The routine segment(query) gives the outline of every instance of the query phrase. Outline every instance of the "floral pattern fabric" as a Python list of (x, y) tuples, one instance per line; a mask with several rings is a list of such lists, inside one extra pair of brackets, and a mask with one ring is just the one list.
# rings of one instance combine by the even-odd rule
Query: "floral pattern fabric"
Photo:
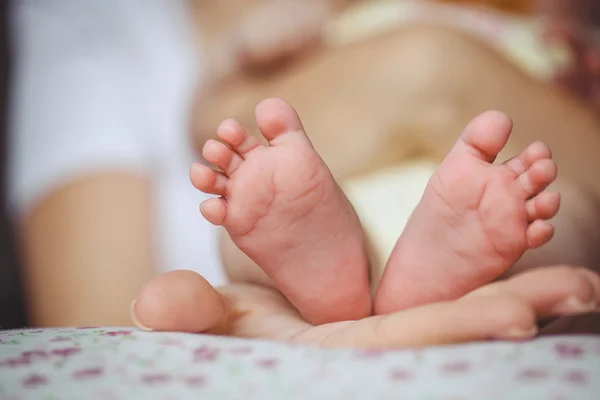
[(346, 399), (468, 400), (472, 399), (551, 400), (600, 400), (600, 337), (558, 337), (519, 343), (494, 342), (413, 350), (368, 351), (364, 350), (331, 350), (266, 341), (235, 339), (203, 335), (140, 332), (136, 330), (112, 328), (85, 328), (79, 329), (22, 330), (0, 332), (0, 400), (40, 399), (45, 400), (74, 399), (221, 399)]

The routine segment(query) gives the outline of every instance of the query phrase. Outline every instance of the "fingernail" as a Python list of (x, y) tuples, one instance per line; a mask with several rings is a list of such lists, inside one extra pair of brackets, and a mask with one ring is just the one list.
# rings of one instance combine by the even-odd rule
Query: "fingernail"
[(528, 330), (525, 330), (521, 328), (512, 328), (505, 333), (502, 337), (503, 339), (514, 340), (520, 340), (532, 338), (536, 336), (538, 332), (538, 328), (535, 326)]
[(582, 302), (580, 299), (574, 296), (570, 296), (563, 302), (558, 304), (554, 307), (554, 311), (561, 314), (581, 314), (593, 312), (599, 310), (598, 306), (595, 300), (593, 300), (587, 303)]
[(152, 332), (154, 330), (152, 329), (147, 327), (142, 324), (141, 323), (137, 317), (135, 313), (135, 305), (137, 301), (137, 299), (131, 303), (130, 310), (130, 316), (132, 321), (136, 327), (144, 331), (148, 332)]

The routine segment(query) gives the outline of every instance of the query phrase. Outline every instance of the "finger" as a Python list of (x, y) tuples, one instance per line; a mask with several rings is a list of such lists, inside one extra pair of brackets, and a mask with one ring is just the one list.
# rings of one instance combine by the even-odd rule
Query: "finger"
[[(504, 282), (494, 283), (476, 291), (455, 302), (433, 304), (386, 316), (379, 316), (352, 323), (341, 323), (322, 326), (308, 332), (311, 336), (308, 340), (314, 340), (316, 336), (326, 338), (319, 343), (326, 346), (339, 347), (373, 347), (377, 348), (436, 345), (456, 343), (489, 339), (525, 339), (536, 334), (536, 321), (552, 316), (577, 315), (593, 311), (596, 304), (600, 303), (600, 276), (586, 269), (560, 266), (543, 268), (524, 273)], [(307, 340), (303, 334), (295, 339), (301, 341)]]
[(173, 271), (157, 277), (149, 282), (142, 288), (138, 297), (134, 302), (131, 309), (133, 322), (142, 329), (156, 331), (203, 332), (216, 327), (223, 323), (231, 313), (231, 307), (228, 301), (203, 278), (197, 273), (190, 271)]
[[(479, 298), (475, 297), (456, 302), (438, 303), (415, 308), (384, 316), (377, 316), (354, 322), (336, 323), (318, 327), (320, 336), (324, 338), (319, 344), (330, 347), (357, 347), (378, 348), (413, 347), (450, 344), (492, 339), (525, 339), (536, 335), (536, 320), (534, 310), (523, 301), (507, 295), (498, 294)], [(296, 340), (303, 341), (305, 335), (299, 335)], [(315, 336), (314, 330), (310, 333)]]
[(538, 320), (551, 317), (579, 315), (595, 311), (600, 303), (600, 276), (589, 270), (582, 268), (563, 266), (545, 267), (532, 270), (517, 275), (506, 281), (497, 282), (483, 287), (471, 293), (463, 298), (476, 298), (488, 295), (507, 294), (520, 298), (533, 307)]

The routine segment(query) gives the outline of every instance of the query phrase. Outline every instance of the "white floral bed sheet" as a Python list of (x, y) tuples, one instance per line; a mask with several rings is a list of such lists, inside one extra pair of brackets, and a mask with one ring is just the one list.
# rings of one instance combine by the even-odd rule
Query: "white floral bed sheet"
[(69, 399), (261, 399), (388, 399), (443, 400), (497, 399), (524, 400), (600, 400), (600, 337), (562, 337), (541, 339), (522, 343), (507, 343), (495, 342), (414, 350), (365, 351), (357, 350), (331, 350), (264, 341), (235, 339), (202, 335), (142, 332), (137, 330), (113, 328), (84, 328), (78, 329), (25, 330), (0, 332), (0, 400), (38, 399), (48, 400)]

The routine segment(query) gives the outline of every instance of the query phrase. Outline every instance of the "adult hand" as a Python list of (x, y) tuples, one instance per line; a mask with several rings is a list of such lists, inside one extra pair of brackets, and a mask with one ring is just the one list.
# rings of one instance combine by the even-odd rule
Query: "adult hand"
[(322, 38), (322, 32), (333, 11), (333, 3), (329, 0), (269, 0), (258, 4), (255, 8), (250, 11), (232, 33), (229, 45), (235, 51), (241, 72), (263, 73), (268, 72), (282, 63), (303, 54), (319, 45)]
[(304, 321), (286, 299), (274, 289), (252, 285), (236, 284), (217, 289), (211, 286), (198, 274), (188, 271), (176, 271), (157, 277), (143, 288), (132, 306), (132, 314), (135, 324), (146, 330), (165, 331), (200, 332), (247, 338), (260, 338), (331, 347), (385, 348), (447, 344), (490, 339), (516, 340), (529, 338), (536, 334), (536, 322), (551, 317), (583, 314), (595, 310), (600, 301), (600, 277), (586, 269), (563, 267), (547, 267), (522, 273), (508, 280), (487, 285), (456, 301), (432, 304), (388, 315), (374, 316), (356, 321), (347, 321), (314, 326)]

